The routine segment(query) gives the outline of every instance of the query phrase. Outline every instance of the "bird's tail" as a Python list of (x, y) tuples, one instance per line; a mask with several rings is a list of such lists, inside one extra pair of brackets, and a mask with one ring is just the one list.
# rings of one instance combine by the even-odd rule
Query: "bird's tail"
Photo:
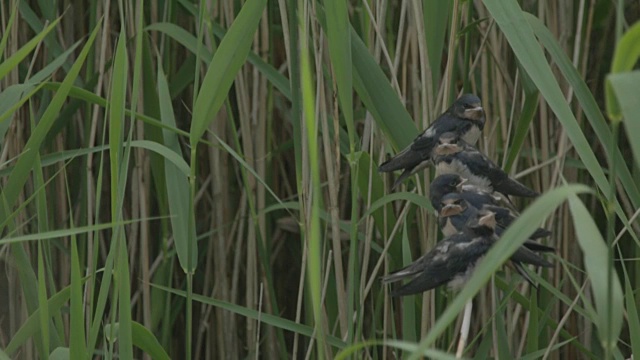
[(536, 197), (540, 195), (539, 193), (517, 181), (513, 179), (509, 178), (504, 181), (500, 183), (495, 185), (494, 188), (498, 188), (502, 190), (500, 191), (505, 194), (510, 195), (522, 197)]

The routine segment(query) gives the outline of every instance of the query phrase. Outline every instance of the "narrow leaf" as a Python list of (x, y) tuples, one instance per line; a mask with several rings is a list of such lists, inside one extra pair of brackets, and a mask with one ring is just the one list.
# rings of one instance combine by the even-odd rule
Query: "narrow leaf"
[(190, 135), (191, 146), (195, 147), (207, 128), (222, 105), (237, 73), (240, 69), (249, 52), (254, 35), (267, 2), (266, 0), (248, 0), (244, 4), (238, 15), (220, 44), (211, 62), (204, 79), (194, 106)]

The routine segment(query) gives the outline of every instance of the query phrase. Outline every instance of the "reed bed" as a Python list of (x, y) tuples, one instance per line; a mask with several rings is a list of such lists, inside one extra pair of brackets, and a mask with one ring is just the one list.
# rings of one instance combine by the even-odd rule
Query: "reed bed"
[[(624, 359), (640, 355), (638, 210), (640, 206), (640, 104), (637, 100), (640, 75), (634, 68), (640, 53), (639, 9), (637, 2), (577, 1), (283, 1), (6, 1), (0, 2), (0, 265), (0, 358), (286, 359), (291, 358), (454, 358), (462, 306), (475, 296), (470, 342), (463, 353), (466, 358)], [(479, 94), (488, 119), (478, 147), (516, 178), (544, 195), (532, 201), (517, 201), (522, 215), (503, 236), (460, 294), (437, 290), (400, 299), (391, 298), (380, 277), (420, 256), (442, 238), (427, 197), (432, 168), (419, 174), (392, 193), (392, 176), (378, 173), (377, 165), (406, 146), (463, 92)], [(535, 227), (542, 225), (554, 233), (545, 243), (555, 247), (554, 268), (532, 274), (540, 285), (535, 289), (501, 265)]]

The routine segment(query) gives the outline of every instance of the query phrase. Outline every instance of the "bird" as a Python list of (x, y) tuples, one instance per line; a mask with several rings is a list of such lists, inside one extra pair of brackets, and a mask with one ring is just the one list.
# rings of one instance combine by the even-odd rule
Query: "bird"
[(473, 146), (464, 141), (459, 135), (453, 132), (447, 132), (440, 136), (438, 145), (433, 150), (432, 160), (435, 165), (437, 175), (456, 173), (467, 179), (469, 183), (485, 189), (490, 192), (498, 192), (503, 194), (524, 197), (537, 197), (539, 193), (529, 188), (511, 177), (486, 156), (479, 151)]
[(505, 208), (517, 215), (517, 210), (509, 198), (497, 192), (491, 192), (481, 187), (472, 184), (468, 184), (468, 180), (456, 173), (451, 173), (436, 176), (430, 185), (429, 198), (432, 205), (436, 212), (440, 210), (442, 198), (447, 194), (452, 193), (458, 193), (473, 206), (478, 209), (482, 208), (485, 204), (493, 205)]
[[(483, 258), (498, 238), (494, 231), (496, 226), (495, 213), (485, 210), (477, 213), (462, 230), (438, 242), (434, 248), (426, 254), (406, 267), (390, 274), (382, 278), (385, 283), (396, 282), (410, 277), (410, 282), (393, 291), (391, 296), (402, 296), (420, 293), (447, 284), (451, 290), (459, 290), (466, 282), (472, 274), (479, 260)], [(509, 260), (518, 268), (526, 264), (548, 267), (553, 265), (541, 257), (524, 247), (519, 247)]]
[[(494, 212), (497, 224), (495, 231), (499, 237), (514, 220), (519, 216), (510, 210), (496, 205), (476, 203), (476, 205), (482, 205), (481, 207), (473, 206), (466, 200), (463, 193), (450, 193), (443, 196), (439, 208), (441, 209), (438, 213), (438, 222), (443, 235), (448, 236), (461, 230), (470, 219), (474, 216), (477, 211), (485, 210)], [(556, 251), (553, 247), (540, 244), (532, 240), (550, 236), (551, 232), (542, 228), (537, 228), (525, 244), (530, 250), (549, 252)]]
[(479, 139), (485, 124), (485, 114), (478, 96), (471, 94), (465, 94), (460, 97), (424, 131), (415, 138), (411, 144), (393, 157), (381, 164), (378, 168), (379, 172), (390, 172), (398, 170), (404, 170), (392, 186), (392, 191), (408, 177), (429, 166), (434, 148), (438, 143), (439, 136), (447, 132), (453, 132), (470, 144), (475, 144)]
[[(438, 242), (434, 248), (416, 261), (401, 269), (383, 277), (383, 282), (390, 283), (410, 279), (408, 283), (392, 291), (392, 296), (403, 296), (421, 293), (446, 284), (450, 289), (455, 291), (461, 289), (471, 276), (477, 264), (486, 254), (495, 243), (498, 238), (494, 231), (496, 226), (495, 213), (483, 209), (477, 213), (462, 230)], [(552, 267), (551, 263), (524, 247), (519, 247), (510, 259), (518, 271), (523, 271), (525, 278), (530, 281), (523, 269), (524, 264), (547, 267)]]
[[(441, 217), (441, 211), (442, 207), (450, 203), (460, 202), (460, 199), (477, 210), (483, 209), (493, 211), (496, 215), (496, 219), (498, 224), (502, 229), (506, 229), (519, 215), (512, 203), (504, 196), (498, 193), (491, 193), (483, 189), (473, 185), (468, 185), (466, 179), (457, 174), (445, 174), (436, 177), (432, 182), (430, 186), (430, 201), (438, 217)], [(538, 227), (530, 237), (530, 239), (537, 239), (550, 236), (551, 231)]]

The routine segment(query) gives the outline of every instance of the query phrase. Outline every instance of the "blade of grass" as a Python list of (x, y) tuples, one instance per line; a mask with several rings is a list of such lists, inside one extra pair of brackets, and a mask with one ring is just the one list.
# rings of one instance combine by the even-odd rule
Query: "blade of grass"
[(443, 52), (446, 34), (447, 34), (447, 25), (451, 16), (452, 4), (454, 3), (449, 1), (445, 2), (436, 0), (422, 0), (424, 23), (424, 29), (429, 67), (431, 70), (431, 81), (432, 93), (437, 94), (442, 75), (440, 70), (443, 58)]
[(321, 192), (319, 167), (318, 134), (318, 126), (315, 114), (315, 83), (313, 79), (309, 43), (309, 21), (308, 10), (309, 4), (302, 0), (298, 0), (299, 18), (299, 32), (300, 64), (302, 112), (306, 137), (309, 175), (308, 184), (304, 184), (303, 194), (308, 191), (312, 193), (302, 196), (309, 199), (305, 205), (310, 210), (306, 221), (305, 245), (308, 249), (307, 268), (307, 276), (309, 287), (316, 340), (316, 350), (318, 360), (324, 358), (326, 342), (326, 336), (322, 311), (322, 300), (321, 296), (322, 280), (321, 262), (322, 250), (322, 238), (320, 226)]
[(497, 23), (523, 68), (530, 77), (565, 129), (578, 154), (601, 191), (608, 192), (609, 184), (600, 164), (594, 155), (591, 145), (585, 137), (568, 105), (562, 92), (538, 43), (530, 26), (524, 26), (527, 22), (523, 12), (517, 2), (493, 0), (484, 0), (485, 5)]
[(0, 41), (0, 58), (3, 58), (4, 52), (5, 49), (8, 41), (9, 35), (12, 32), (8, 31), (8, 30), (12, 28), (15, 19), (17, 14), (18, 14), (18, 3), (15, 3), (12, 8), (11, 13), (5, 27), (6, 30), (3, 33), (2, 37)]
[(384, 346), (392, 347), (407, 352), (413, 352), (420, 351), (423, 356), (430, 359), (441, 359), (445, 360), (450, 359), (456, 359), (456, 357), (441, 351), (432, 349), (420, 350), (415, 343), (405, 341), (393, 340), (382, 341), (376, 340), (370, 340), (363, 342), (354, 344), (346, 348), (336, 355), (335, 360), (340, 360), (352, 358), (359, 350), (369, 347)]
[(190, 145), (195, 149), (197, 143), (204, 133), (209, 123), (213, 121), (215, 115), (222, 105), (237, 73), (243, 64), (249, 52), (252, 41), (267, 1), (263, 0), (248, 0), (244, 4), (238, 15), (220, 44), (212, 59), (203, 81), (199, 94), (195, 102), (190, 132)]
[(635, 291), (631, 285), (628, 275), (625, 270), (625, 299), (627, 315), (627, 322), (629, 330), (632, 354), (640, 354), (640, 319), (638, 311), (636, 298), (634, 293)]
[[(417, 313), (416, 315), (415, 304), (415, 299), (412, 297), (405, 297), (401, 300), (403, 303), (403, 311), (402, 315), (403, 319), (402, 326), (402, 330), (403, 340), (410, 341), (418, 341), (419, 339), (416, 329), (419, 327), (419, 318)], [(403, 264), (408, 264), (413, 262), (413, 257), (411, 253), (411, 245), (408, 238), (407, 222), (404, 222), (402, 233), (402, 248)]]
[(153, 359), (164, 360), (169, 360), (170, 358), (166, 351), (162, 347), (152, 332), (141, 324), (137, 322), (133, 321), (132, 324), (132, 341), (134, 345), (141, 349)]
[[(260, 57), (251, 50), (246, 58), (250, 63), (262, 72), (265, 76), (287, 99), (291, 100), (291, 89), (288, 79), (277, 71), (272, 65), (267, 63)], [(146, 27), (144, 31), (157, 31), (165, 34), (172, 38), (185, 47), (195, 55), (197, 52), (197, 38), (183, 28), (171, 23), (154, 23)], [(200, 51), (201, 58), (205, 63), (210, 64), (213, 56), (207, 49), (203, 48)], [(212, 24), (213, 32), (216, 37), (223, 39), (227, 32), (216, 24)], [(191, 3), (183, 3), (193, 7)]]
[(119, 188), (125, 184), (119, 184), (118, 179), (121, 172), (121, 166), (123, 154), (124, 132), (123, 128), (124, 116), (124, 106), (127, 90), (128, 68), (128, 60), (126, 48), (126, 38), (124, 32), (121, 32), (116, 47), (109, 99), (108, 113), (109, 119), (109, 155), (111, 180), (110, 183), (110, 193), (112, 197), (111, 206), (111, 213), (112, 219), (118, 219), (117, 215), (120, 213), (119, 204), (116, 197), (119, 192)]
[[(607, 256), (602, 256), (608, 253), (607, 246), (588, 210), (576, 195), (569, 196), (569, 204), (574, 222), (578, 242), (584, 254), (584, 264), (591, 283), (595, 300), (597, 318), (594, 321), (597, 326), (601, 345), (611, 353), (616, 346), (623, 323), (623, 312), (624, 301), (621, 285), (618, 278), (614, 273), (610, 280), (607, 271), (608, 263)], [(608, 285), (612, 284), (610, 301)]]
[(40, 312), (40, 323), (39, 321), (41, 340), (44, 350), (48, 354), (50, 349), (49, 344), (49, 325), (50, 317), (48, 311), (47, 301), (46, 280), (44, 270), (45, 266), (42, 251), (43, 244), (39, 242), (38, 247), (38, 301)]
[(400, 101), (397, 94), (392, 88), (386, 76), (376, 62), (363, 42), (352, 27), (351, 30), (351, 47), (354, 71), (354, 88), (364, 103), (366, 108), (373, 116), (377, 124), (382, 130), (393, 147), (397, 150), (404, 148), (413, 140), (418, 133), (417, 129), (406, 109)]
[(77, 78), (97, 34), (98, 26), (93, 31), (75, 62), (48, 106), (43, 114), (24, 147), (26, 150), (18, 160), (14, 169), (2, 190), (0, 196), (3, 206), (0, 206), (0, 219), (7, 219), (8, 211), (15, 203), (35, 161), (38, 150), (48, 131), (57, 117), (76, 78)]
[(133, 359), (133, 338), (132, 331), (131, 299), (129, 261), (127, 247), (123, 238), (119, 248), (119, 256), (117, 268), (117, 273), (116, 286), (118, 286), (119, 318), (119, 356), (125, 359)]
[[(8, 58), (2, 62), (0, 62), (0, 81), (12, 70), (20, 64), (36, 47), (58, 24), (61, 18), (59, 18), (54, 21), (42, 31), (38, 33), (32, 39), (19, 49), (15, 52)], [(92, 41), (88, 41), (88, 45), (92, 44)], [(9, 31), (5, 34), (8, 35)]]
[[(4, 239), (0, 239), (0, 245), (24, 242), (30, 241), (45, 240), (68, 237), (81, 234), (85, 234), (94, 231), (98, 231), (108, 229), (117, 226), (122, 226), (132, 224), (142, 220), (138, 219), (136, 220), (131, 220), (107, 223), (96, 224), (89, 226), (75, 227), (71, 229), (65, 229), (46, 231), (48, 232), (30, 234), (12, 237), (5, 237)], [(150, 220), (157, 219), (159, 218), (150, 218), (144, 220)]]
[[(122, 207), (127, 181), (130, 146), (124, 144), (125, 107), (129, 75), (128, 56), (126, 45), (126, 32), (121, 29), (116, 48), (111, 79), (108, 113), (109, 121), (109, 154), (110, 174), (111, 218), (119, 220), (123, 215)], [(118, 330), (120, 334), (118, 347), (119, 355), (124, 358), (133, 358), (133, 348), (131, 340), (131, 324), (129, 270), (125, 233), (123, 227), (114, 227), (112, 240), (116, 247), (110, 249), (110, 253), (114, 253), (114, 273), (115, 288), (113, 292), (113, 301), (119, 305), (111, 308), (110, 320), (112, 325), (118, 320)]]
[[(514, 132), (513, 139), (509, 147), (506, 161), (503, 166), (504, 170), (509, 173), (523, 145), (535, 114), (537, 110), (539, 97), (539, 93), (537, 89), (533, 91), (525, 91), (525, 101), (523, 105), (521, 114), (519, 118)], [(523, 72), (523, 77), (528, 76)]]
[[(640, 165), (640, 144), (637, 140), (637, 134), (640, 134), (640, 105), (634, 92), (637, 90), (640, 79), (640, 71), (633, 71), (607, 75), (607, 82), (613, 93), (616, 98), (616, 107), (618, 108), (623, 119), (624, 126), (628, 137), (630, 146), (633, 152), (636, 164)], [(612, 113), (610, 116), (614, 116)]]
[(71, 353), (69, 348), (65, 347), (58, 347), (50, 354), (49, 359), (50, 360), (66, 360), (71, 359)]
[[(41, 311), (40, 323), (41, 327), (41, 343), (37, 349), (43, 352), (38, 355), (46, 357), (49, 353), (51, 348), (59, 344), (50, 344), (50, 317), (48, 311), (47, 301), (48, 297), (47, 292), (47, 279), (45, 273), (45, 262), (43, 252), (47, 245), (45, 241), (39, 241), (37, 245), (38, 251), (38, 307)], [(45, 184), (42, 168), (40, 165), (40, 158), (39, 153), (35, 160), (34, 169), (34, 182), (38, 190), (35, 195), (36, 210), (38, 215), (38, 223), (37, 221), (38, 232), (48, 231), (47, 198), (44, 190)], [(33, 119), (30, 126), (35, 127)], [(30, 118), (34, 119), (35, 115)]]
[[(38, 334), (40, 330), (40, 308), (32, 314), (22, 323), (20, 328), (13, 335), (4, 351), (8, 356), (12, 356), (19, 348), (22, 345), (28, 341), (32, 337)], [(70, 297), (70, 286), (67, 286), (47, 300), (47, 310), (51, 317), (52, 315), (60, 311), (62, 307), (66, 304)], [(82, 280), (86, 282), (86, 278)]]
[[(325, 0), (326, 20), (326, 31), (328, 40), (331, 63), (337, 88), (338, 99), (346, 125), (349, 139), (349, 163), (352, 169), (351, 173), (351, 200), (352, 205), (351, 219), (357, 218), (358, 202), (357, 180), (358, 176), (357, 164), (354, 159), (356, 148), (355, 140), (356, 136), (353, 115), (353, 96), (352, 63), (349, 26), (350, 28), (347, 6), (346, 2), (339, 0)], [(343, 281), (343, 268), (340, 255), (334, 257), (337, 285), (339, 319), (343, 336), (348, 333), (347, 339), (350, 343), (354, 335), (353, 321), (346, 321), (353, 318), (354, 305), (357, 300), (357, 288), (354, 284), (357, 264), (356, 249), (358, 249), (357, 234), (357, 222), (353, 221), (351, 225), (351, 239), (349, 257), (349, 270), (347, 274), (348, 288), (352, 289), (345, 300), (345, 289)], [(339, 239), (333, 239), (333, 250), (336, 255), (341, 252)]]
[[(314, 336), (314, 328), (276, 315), (269, 314), (228, 302), (222, 301), (198, 294), (193, 294), (193, 299), (199, 302), (217, 307), (245, 317), (261, 321), (266, 324), (306, 336), (310, 338)], [(328, 333), (325, 339), (328, 344), (340, 349), (345, 348), (347, 345), (344, 340), (338, 338)], [(150, 284), (154, 287), (182, 297), (186, 297), (186, 292), (156, 284)]]
[(77, 239), (72, 235), (71, 244), (71, 268), (70, 319), (69, 349), (71, 358), (86, 358), (88, 355), (86, 351), (85, 336), (85, 322), (83, 304), (82, 279), (80, 271), (80, 258), (78, 252)]
[[(552, 57), (555, 64), (557, 64), (563, 75), (573, 88), (576, 97), (596, 135), (606, 151), (612, 148), (613, 136), (608, 123), (605, 119), (593, 95), (589, 89), (582, 76), (575, 68), (570, 59), (566, 56), (565, 52), (551, 33), (538, 18), (530, 14), (524, 13), (525, 17), (535, 32), (536, 35)], [(618, 147), (615, 151), (616, 161), (618, 165), (617, 170), (618, 176), (634, 207), (640, 207), (640, 191), (636, 180), (627, 167), (621, 165), (626, 163), (621, 151)], [(619, 210), (619, 206), (617, 206), (617, 214), (626, 226), (628, 222), (623, 212)], [(610, 153), (608, 158), (611, 159)], [(632, 236), (636, 235), (632, 232)]]
[[(631, 71), (634, 67), (640, 57), (640, 22), (637, 22), (628, 29), (620, 39), (616, 45), (615, 51), (612, 59), (611, 70), (612, 74)], [(620, 105), (614, 95), (610, 83), (605, 82), (605, 97), (608, 116), (612, 119), (616, 120), (620, 120), (623, 114), (620, 109)]]
[[(168, 197), (168, 207), (171, 217), (171, 226), (173, 230), (174, 242), (180, 263), (185, 273), (193, 270), (196, 264), (190, 264), (189, 259), (197, 260), (197, 245), (193, 243), (189, 254), (189, 234), (196, 234), (194, 217), (188, 217), (190, 204), (189, 195), (189, 183), (188, 178), (190, 170), (185, 162), (185, 167), (177, 168), (176, 163), (171, 162), (165, 156), (164, 167), (164, 172)], [(176, 124), (167, 82), (161, 67), (158, 67), (157, 79), (161, 118), (162, 122), (175, 128)], [(169, 130), (163, 130), (163, 140), (166, 145), (166, 152), (178, 158), (184, 162), (177, 135)]]
[(9, 86), (0, 93), (0, 146), (2, 146), (5, 138), (5, 134), (10, 125), (10, 122), (4, 122), (7, 118), (12, 117), (15, 112), (19, 108), (36, 93), (45, 86), (51, 75), (62, 66), (81, 43), (77, 42), (62, 54), (53, 60), (39, 71), (28, 79), (24, 84), (17, 84)]

